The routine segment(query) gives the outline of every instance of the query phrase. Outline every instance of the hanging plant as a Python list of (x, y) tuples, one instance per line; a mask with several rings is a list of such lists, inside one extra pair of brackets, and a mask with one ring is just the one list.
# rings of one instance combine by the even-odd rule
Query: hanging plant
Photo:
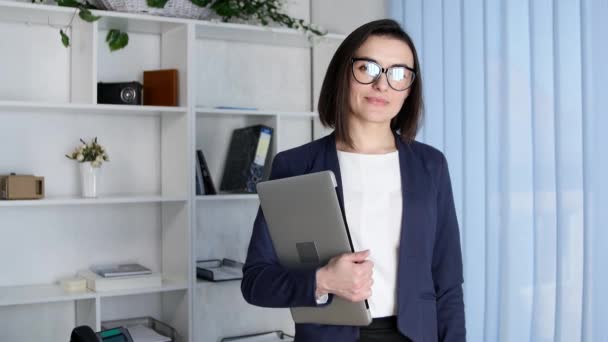
[[(70, 46), (70, 38), (66, 32), (70, 29), (76, 13), (78, 13), (79, 18), (87, 22), (91, 23), (98, 20), (102, 17), (94, 15), (90, 10), (93, 9), (97, 9), (96, 7), (87, 2), (83, 4), (75, 0), (55, 0), (59, 6), (76, 8), (68, 26), (60, 30), (61, 42), (66, 48)], [(115, 51), (124, 48), (128, 43), (128, 34), (114, 29), (109, 31), (106, 40), (111, 51)]]
[(245, 21), (255, 21), (267, 26), (273, 22), (286, 27), (294, 29), (298, 29), (320, 36), (325, 35), (326, 32), (312, 24), (308, 24), (302, 19), (293, 18), (284, 12), (284, 0), (190, 0), (195, 4), (203, 7), (207, 6), (221, 17), (222, 21), (227, 22), (235, 18)]
[[(306, 22), (302, 19), (293, 18), (284, 12), (284, 8), (285, 0), (188, 0), (200, 7), (206, 7), (219, 16), (223, 22), (236, 21), (254, 22), (266, 26), (275, 23), (289, 28), (302, 30), (307, 33), (313, 34), (319, 36), (325, 35), (326, 32), (312, 24)], [(87, 22), (93, 22), (99, 20), (101, 17), (92, 14), (91, 9), (98, 9), (88, 2), (82, 3), (76, 0), (55, 0), (59, 6), (77, 8), (68, 26), (60, 30), (60, 36), (62, 44), (66, 47), (70, 47), (70, 39), (67, 32), (71, 27), (72, 22), (76, 13), (78, 13), (79, 18)], [(129, 40), (128, 33), (113, 29), (108, 32), (106, 41), (111, 51), (115, 51), (123, 48), (127, 46)], [(152, 8), (164, 8), (169, 0), (146, 0), (147, 5)], [(39, 0), (31, 0), (35, 2)]]

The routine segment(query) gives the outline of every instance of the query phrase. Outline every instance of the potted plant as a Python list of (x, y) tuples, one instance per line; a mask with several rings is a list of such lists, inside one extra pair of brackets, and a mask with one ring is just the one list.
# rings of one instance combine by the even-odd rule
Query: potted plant
[[(91, 9), (114, 10), (155, 14), (173, 16), (180, 16), (200, 19), (201, 13), (210, 13), (216, 16), (224, 22), (239, 21), (267, 26), (273, 23), (290, 28), (302, 30), (308, 34), (320, 36), (327, 34), (324, 30), (301, 19), (294, 18), (285, 13), (284, 8), (285, 0), (133, 0), (129, 1), (103, 0), (91, 0), (93, 4), (86, 0), (82, 3), (77, 0), (55, 0), (59, 6), (74, 7), (81, 20), (93, 22), (101, 18), (92, 14)], [(128, 33), (113, 29), (108, 32), (106, 40), (111, 51), (124, 48), (128, 43)], [(71, 26), (71, 22), (66, 28), (60, 30), (61, 40), (65, 48), (71, 44), (67, 31)], [(166, 5), (171, 2), (171, 6)]]
[(83, 143), (74, 149), (72, 153), (64, 155), (68, 158), (79, 162), (80, 170), (82, 197), (97, 197), (98, 192), (99, 170), (103, 162), (108, 162), (109, 158), (106, 151), (97, 141), (97, 136), (89, 144), (82, 139), (79, 139)]

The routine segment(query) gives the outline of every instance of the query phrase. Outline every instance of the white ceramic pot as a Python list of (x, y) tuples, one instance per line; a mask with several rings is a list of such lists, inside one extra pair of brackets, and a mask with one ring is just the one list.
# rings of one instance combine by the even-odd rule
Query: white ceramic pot
[(84, 162), (80, 164), (81, 186), (82, 192), (82, 196), (91, 198), (97, 197), (98, 193), (98, 189), (99, 177), (100, 168), (92, 166), (91, 162)]

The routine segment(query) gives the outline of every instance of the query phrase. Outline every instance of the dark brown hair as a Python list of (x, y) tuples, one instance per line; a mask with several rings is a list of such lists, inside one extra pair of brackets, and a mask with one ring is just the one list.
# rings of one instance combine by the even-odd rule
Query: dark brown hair
[(395, 20), (383, 19), (370, 22), (361, 26), (347, 36), (338, 48), (329, 65), (322, 86), (318, 103), (318, 110), (321, 122), (324, 126), (334, 128), (337, 140), (344, 142), (352, 147), (352, 141), (348, 129), (348, 115), (351, 69), (351, 60), (354, 56), (355, 51), (371, 36), (386, 36), (398, 39), (406, 43), (412, 51), (414, 61), (415, 79), (409, 90), (409, 94), (398, 114), (391, 122), (391, 130), (399, 131), (403, 141), (408, 142), (413, 141), (422, 122), (423, 112), (422, 81), (417, 53), (411, 38)]

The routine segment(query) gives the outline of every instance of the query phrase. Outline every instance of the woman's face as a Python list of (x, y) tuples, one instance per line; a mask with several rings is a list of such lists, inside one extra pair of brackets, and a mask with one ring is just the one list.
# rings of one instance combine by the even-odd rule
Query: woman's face
[[(370, 84), (360, 84), (350, 72), (350, 95), (349, 100), (350, 108), (350, 121), (355, 120), (362, 124), (381, 124), (390, 126), (390, 120), (397, 115), (409, 93), (411, 88), (404, 91), (397, 91), (389, 86), (386, 73), (382, 74), (377, 80)], [(398, 39), (386, 36), (370, 36), (355, 53), (354, 58), (364, 58), (375, 62), (384, 69), (397, 65), (405, 65), (414, 69), (414, 60), (412, 52), (406, 43)], [(355, 68), (365, 70), (364, 66), (355, 64)]]

